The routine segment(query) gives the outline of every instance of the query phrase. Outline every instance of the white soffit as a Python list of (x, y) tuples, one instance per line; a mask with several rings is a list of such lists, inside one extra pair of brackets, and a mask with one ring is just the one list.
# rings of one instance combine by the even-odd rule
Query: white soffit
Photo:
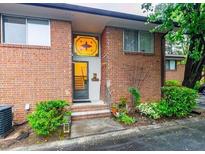
[(103, 33), (102, 32), (106, 25), (107, 26), (112, 26), (116, 27), (127, 28), (143, 30), (149, 30), (153, 28), (155, 24), (149, 24), (147, 25), (143, 22), (133, 20), (123, 19), (112, 17), (98, 15), (92, 14), (73, 11), (50, 8), (35, 6), (26, 5), (20, 4), (10, 4), (2, 3), (4, 4), (0, 4), (0, 13), (7, 14), (20, 15), (24, 16), (39, 17), (44, 18), (57, 19), (62, 20), (71, 21), (72, 25), (72, 30), (78, 32)]

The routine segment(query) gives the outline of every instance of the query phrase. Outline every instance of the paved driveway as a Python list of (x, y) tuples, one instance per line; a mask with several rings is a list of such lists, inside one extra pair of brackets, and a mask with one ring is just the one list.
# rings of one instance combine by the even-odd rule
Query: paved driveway
[(162, 150), (205, 150), (205, 120), (203, 120), (196, 122), (192, 122), (182, 125), (175, 126), (167, 128), (163, 128), (150, 130), (141, 131), (141, 133), (137, 133), (134, 135), (129, 136), (129, 135), (119, 139), (118, 138), (114, 138), (101, 140), (94, 140), (90, 142), (85, 144), (83, 143), (79, 143), (75, 145), (60, 147), (62, 146), (55, 147), (57, 146), (47, 149), (46, 148), (43, 150), (64, 150), (62, 151), (71, 150), (82, 151), (87, 150), (91, 151), (100, 150), (133, 150), (140, 151), (147, 150), (145, 151), (153, 150), (153, 151), (157, 150), (161, 151)]
[(197, 100), (199, 107), (205, 109), (205, 96), (204, 95), (200, 95), (199, 98), (198, 100), (197, 98)]

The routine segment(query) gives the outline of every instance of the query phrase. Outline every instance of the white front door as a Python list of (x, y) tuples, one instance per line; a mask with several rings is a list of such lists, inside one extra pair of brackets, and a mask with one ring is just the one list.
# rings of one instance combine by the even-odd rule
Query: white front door
[[(89, 94), (88, 99), (92, 102), (96, 102), (100, 100), (100, 90), (101, 74), (101, 59), (98, 57), (74, 57), (74, 60), (75, 62), (80, 61), (78, 62), (87, 61), (88, 63), (88, 92)], [(76, 99), (78, 98), (73, 98)]]
[(92, 102), (98, 102), (100, 99), (100, 92), (101, 72), (101, 60), (99, 42), (99, 37), (97, 36), (88, 35), (80, 34), (73, 34), (73, 43), (74, 41), (73, 50), (73, 61), (76, 62), (87, 62), (88, 66), (87, 69), (88, 76), (87, 74), (87, 81), (83, 83), (87, 83), (88, 85), (88, 97), (85, 97), (86, 95), (85, 91), (82, 92), (75, 95), (74, 99), (78, 99), (78, 94), (82, 94), (84, 95), (80, 98), (79, 96), (79, 99), (87, 98)]

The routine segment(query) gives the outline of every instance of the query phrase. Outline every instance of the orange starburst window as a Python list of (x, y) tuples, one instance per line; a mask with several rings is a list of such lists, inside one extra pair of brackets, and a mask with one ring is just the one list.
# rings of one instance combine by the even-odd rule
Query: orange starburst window
[(80, 56), (97, 56), (99, 55), (98, 38), (93, 36), (76, 35), (74, 37), (74, 54)]

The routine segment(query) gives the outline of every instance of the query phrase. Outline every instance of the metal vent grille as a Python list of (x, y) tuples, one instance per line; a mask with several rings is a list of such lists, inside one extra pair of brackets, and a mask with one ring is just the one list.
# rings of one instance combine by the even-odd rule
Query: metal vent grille
[(0, 138), (2, 138), (6, 136), (11, 131), (12, 127), (12, 106), (0, 105)]

